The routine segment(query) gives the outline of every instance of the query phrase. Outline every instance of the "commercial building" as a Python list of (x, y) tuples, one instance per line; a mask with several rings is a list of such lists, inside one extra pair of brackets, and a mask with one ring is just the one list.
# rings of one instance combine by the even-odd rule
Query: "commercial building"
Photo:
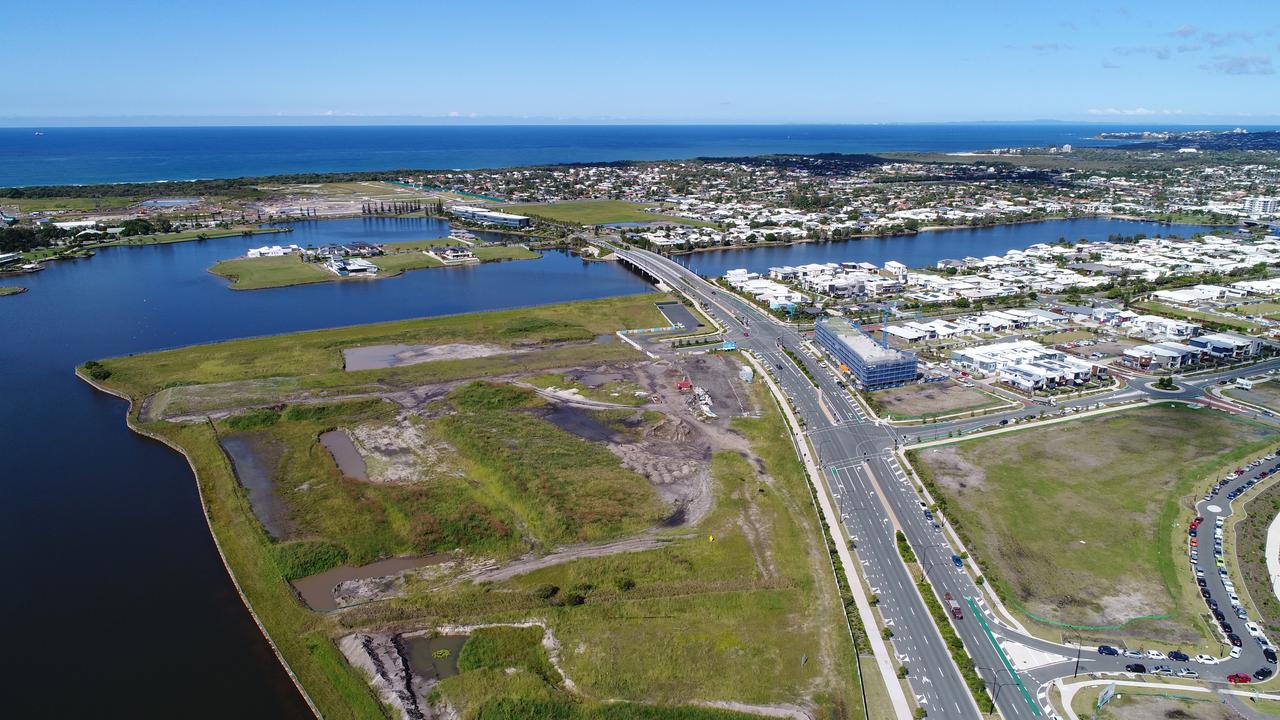
[(491, 210), (482, 207), (462, 205), (452, 205), (447, 208), (448, 212), (455, 216), (477, 222), (517, 228), (529, 227), (530, 221), (529, 217)]
[(1238, 359), (1255, 356), (1261, 352), (1262, 343), (1260, 339), (1229, 333), (1213, 333), (1190, 339), (1188, 344), (1192, 347), (1202, 351), (1214, 358), (1223, 359)]
[(1125, 365), (1141, 369), (1176, 369), (1198, 360), (1202, 351), (1198, 349), (1181, 343), (1171, 342), (1164, 342), (1153, 344), (1141, 345), (1125, 349), (1121, 361)]
[(883, 347), (845, 318), (824, 318), (816, 324), (816, 337), (822, 347), (841, 363), (841, 370), (848, 373), (863, 388), (873, 390), (900, 385), (914, 381), (917, 374), (917, 359), (914, 353)]
[(1103, 370), (1056, 349), (1047, 348), (1039, 343), (1027, 340), (1017, 340), (952, 351), (951, 364), (968, 371), (984, 375), (996, 375), (1000, 381), (1020, 390), (1028, 392), (1068, 385), (1078, 385), (1088, 381), (1091, 377), (1103, 374)]
[(1247, 197), (1242, 202), (1242, 209), (1246, 212), (1252, 214), (1273, 214), (1280, 213), (1280, 198), (1276, 197)]

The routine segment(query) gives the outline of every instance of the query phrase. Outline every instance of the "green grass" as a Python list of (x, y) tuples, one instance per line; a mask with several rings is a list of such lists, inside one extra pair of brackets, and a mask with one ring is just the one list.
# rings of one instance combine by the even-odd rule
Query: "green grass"
[(1273, 379), (1266, 382), (1255, 383), (1251, 389), (1247, 390), (1235, 387), (1230, 387), (1223, 392), (1227, 396), (1257, 405), (1263, 406), (1276, 412), (1280, 412), (1280, 379)]
[(18, 286), (0, 286), (0, 297), (19, 294), (25, 292), (26, 288)]
[(124, 207), (139, 201), (138, 198), (110, 196), (97, 198), (77, 197), (17, 198), (0, 198), (0, 207), (11, 206), (17, 206), (21, 212), (25, 213), (58, 210), (94, 210), (98, 208), (108, 209)]
[(1037, 341), (1047, 345), (1064, 343), (1095, 338), (1097, 334), (1082, 330), (1069, 330), (1042, 336), (1036, 339)]
[(504, 670), (508, 668), (518, 668), (532, 673), (553, 686), (563, 679), (552, 665), (542, 645), (544, 630), (537, 626), (524, 627), (499, 627), (481, 628), (472, 632), (463, 646), (458, 659), (458, 668), (461, 673), (481, 669)]
[(369, 260), (381, 269), (380, 277), (397, 274), (407, 271), (428, 268), (442, 267), (443, 263), (435, 257), (421, 252), (404, 252), (374, 257)]
[(547, 362), (569, 365), (575, 360), (589, 361), (635, 357), (633, 350), (621, 343), (608, 344), (590, 343), (597, 336), (625, 328), (658, 326), (663, 319), (655, 304), (670, 298), (661, 294), (644, 294), (490, 312), (417, 319), (245, 339), (113, 359), (103, 362), (114, 373), (111, 384), (138, 398), (171, 386), (301, 376), (311, 388), (373, 382), (411, 382), (509, 372), (539, 362), (535, 357), (515, 361), (503, 356), (457, 361), (441, 361), (391, 369), (353, 372), (342, 372), (342, 348), (386, 344), (439, 344), (459, 342), (487, 342), (512, 347), (564, 342), (583, 343), (541, 351)]
[(283, 233), (290, 232), (289, 228), (278, 227), (238, 226), (231, 228), (221, 228), (205, 229), (147, 235), (132, 236), (85, 245), (89, 248), (164, 244), (239, 236)]
[(1196, 615), (1202, 608), (1181, 568), (1181, 536), (1171, 531), (1188, 512), (1184, 499), (1217, 469), (1275, 441), (1267, 428), (1217, 413), (1174, 406), (1155, 406), (1043, 428), (1035, 428), (913, 453), (913, 461), (944, 502), (948, 513), (998, 589), (1036, 616), (1073, 625), (1119, 625), (1144, 616), (1172, 615), (1168, 620), (1142, 620), (1117, 631), (1096, 631), (1096, 635), (1174, 642), (1201, 642)]
[(246, 290), (270, 288), (330, 281), (339, 277), (319, 264), (303, 262), (298, 255), (293, 254), (280, 257), (240, 258), (219, 262), (210, 268), (209, 272), (226, 278), (231, 281), (230, 288), (237, 290)]
[(1270, 302), (1261, 302), (1252, 304), (1238, 305), (1227, 308), (1228, 311), (1241, 315), (1251, 315), (1256, 317), (1260, 316), (1269, 319), (1275, 319), (1280, 316), (1280, 303)]
[(709, 226), (713, 224), (691, 219), (646, 212), (645, 208), (653, 205), (617, 200), (575, 200), (566, 202), (513, 205), (501, 207), (502, 211), (548, 218), (557, 221), (575, 223), (583, 225), (594, 225), (625, 222), (664, 222), (703, 226)]

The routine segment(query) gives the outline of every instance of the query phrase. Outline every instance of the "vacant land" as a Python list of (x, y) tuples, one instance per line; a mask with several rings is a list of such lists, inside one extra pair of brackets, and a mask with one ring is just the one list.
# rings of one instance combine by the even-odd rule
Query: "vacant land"
[(1099, 720), (1194, 720), (1235, 720), (1240, 717), (1216, 695), (1199, 692), (1179, 692), (1175, 690), (1165, 691), (1132, 687), (1120, 687), (1111, 701), (1094, 715), (1094, 709), (1101, 688), (1087, 688), (1077, 693), (1074, 699), (1073, 708), (1080, 717), (1095, 717)]
[[(696, 701), (811, 708), (821, 720), (862, 716), (861, 695), (842, 607), (805, 478), (779, 414), (761, 387), (736, 385), (743, 417), (698, 421), (673, 384), (687, 373), (696, 377), (705, 359), (651, 362), (620, 343), (601, 344), (594, 339), (618, 328), (657, 325), (659, 294), (641, 296), (257, 338), (104, 361), (90, 369), (109, 386), (134, 398), (131, 420), (139, 427), (183, 448), (195, 468), (213, 530), (237, 580), (285, 658), (327, 718), (379, 718), (386, 714), (364, 677), (347, 663), (335, 642), (356, 632), (432, 632), (443, 624), (542, 620), (556, 635), (560, 666), (578, 689), (572, 700), (555, 685), (558, 676), (527, 632), (487, 632), (460, 657), (463, 672), (435, 689), (465, 717), (706, 719), (732, 717), (726, 712), (686, 707)], [(453, 559), (370, 584), (362, 602), (328, 614), (312, 613), (301, 604), (287, 581), (350, 561), (442, 550)], [(498, 356), (359, 371), (342, 370), (343, 349), (382, 344), (482, 343), (522, 349), (519, 362)], [(257, 438), (278, 497), (289, 510), (287, 535), (275, 540), (265, 532), (218, 441), (230, 434)], [(511, 383), (551, 370), (610, 400), (619, 388), (641, 386), (655, 398), (647, 408), (575, 409)], [(169, 405), (229, 406), (248, 398), (250, 407), (184, 422), (142, 421), (142, 400), (159, 390)], [(631, 552), (567, 554), (559, 561), (508, 574), (489, 574), (492, 564), (537, 559), (554, 546), (574, 548), (619, 537), (641, 543)], [(345, 477), (317, 435), (336, 427), (348, 432), (367, 463), (367, 481)], [(664, 520), (674, 487), (705, 484), (705, 508), (692, 501)], [(590, 373), (575, 369), (578, 350), (589, 350)], [(602, 366), (595, 352), (625, 352)]]
[(593, 225), (628, 222), (663, 222), (696, 225), (710, 225), (702, 221), (648, 212), (644, 211), (650, 205), (618, 200), (577, 200), (561, 202), (502, 206), (501, 209), (506, 212), (544, 217), (554, 220), (585, 225)]
[(83, 210), (110, 209), (124, 207), (139, 201), (137, 198), (110, 196), (96, 198), (80, 197), (17, 198), (5, 198), (0, 201), (0, 208), (16, 206), (23, 213), (69, 210)]
[(1280, 318), (1280, 303), (1268, 302), (1262, 302), (1248, 304), (1238, 305), (1227, 308), (1227, 310), (1242, 316), (1246, 316), (1263, 317), (1267, 319), (1275, 319)]
[(1232, 387), (1224, 391), (1224, 395), (1268, 408), (1276, 412), (1280, 412), (1280, 381), (1271, 380), (1266, 382), (1255, 383), (1251, 389), (1247, 390), (1243, 388)]
[(1144, 311), (1163, 316), (1203, 323), (1213, 326), (1219, 326), (1249, 334), (1261, 334), (1262, 328), (1258, 325), (1242, 318), (1203, 312), (1152, 301), (1146, 301), (1139, 303), (1133, 303), (1132, 309), (1139, 312)]
[(1199, 641), (1197, 615), (1203, 608), (1174, 555), (1181, 539), (1171, 533), (1189, 511), (1189, 494), (1216, 470), (1272, 442), (1269, 429), (1217, 413), (1171, 405), (1155, 406), (1054, 426), (1015, 432), (914, 453), (914, 461), (923, 474), (942, 494), (948, 511), (996, 587), (1027, 613), (1048, 622), (1091, 628), (1095, 634), (1179, 643)]
[(1097, 337), (1095, 334), (1084, 330), (1069, 330), (1041, 336), (1035, 340), (1047, 345), (1064, 343), (1090, 339)]
[(896, 419), (908, 419), (925, 418), (979, 410), (1004, 404), (1001, 400), (975, 388), (966, 387), (952, 380), (909, 385), (869, 393), (873, 406), (881, 416)]

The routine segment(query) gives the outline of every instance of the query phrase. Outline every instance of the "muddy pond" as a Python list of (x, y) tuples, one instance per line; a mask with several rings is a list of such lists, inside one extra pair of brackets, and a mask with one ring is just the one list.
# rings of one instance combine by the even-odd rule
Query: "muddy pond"
[(430, 682), (450, 677), (458, 674), (458, 659), (462, 648), (468, 639), (467, 635), (443, 635), (432, 637), (419, 636), (405, 638), (405, 644), (408, 652), (410, 666), (414, 673)]

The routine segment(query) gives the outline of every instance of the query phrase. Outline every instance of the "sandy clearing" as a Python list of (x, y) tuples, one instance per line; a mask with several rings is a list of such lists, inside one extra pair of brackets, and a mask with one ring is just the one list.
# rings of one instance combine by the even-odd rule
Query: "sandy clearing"
[(461, 343), (453, 343), (438, 345), (415, 345), (391, 344), (343, 349), (344, 368), (349, 371), (390, 368), (443, 360), (470, 359), (510, 353), (508, 349), (496, 345)]

